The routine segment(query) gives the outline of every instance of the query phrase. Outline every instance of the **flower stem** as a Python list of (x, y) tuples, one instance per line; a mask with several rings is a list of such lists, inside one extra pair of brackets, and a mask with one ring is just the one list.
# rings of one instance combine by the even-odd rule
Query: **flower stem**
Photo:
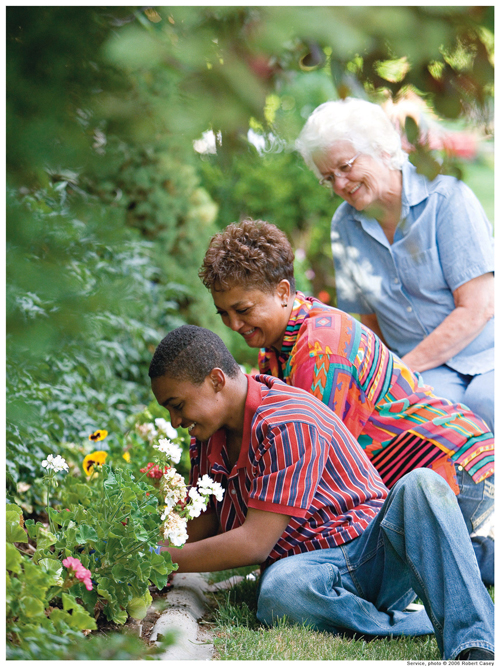
[[(143, 541), (137, 545), (127, 552), (119, 556), (115, 559), (115, 563), (122, 559), (127, 557), (136, 551), (144, 545), (148, 541)], [(95, 571), (101, 574), (107, 570), (112, 568), (111, 565)], [(148, 537), (153, 535), (155, 531), (160, 528), (156, 528), (151, 531)]]

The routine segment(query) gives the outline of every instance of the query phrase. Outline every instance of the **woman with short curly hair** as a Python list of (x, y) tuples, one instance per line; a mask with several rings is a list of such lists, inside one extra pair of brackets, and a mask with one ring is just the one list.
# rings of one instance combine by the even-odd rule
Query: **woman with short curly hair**
[(272, 293), (280, 281), (284, 279), (289, 281), (291, 288), (295, 288), (293, 265), (294, 253), (284, 232), (274, 225), (261, 220), (245, 220), (240, 223), (227, 226), (223, 234), (214, 235), (207, 251), (199, 274), (206, 288), (226, 289), (236, 283), (257, 287), (268, 293)]

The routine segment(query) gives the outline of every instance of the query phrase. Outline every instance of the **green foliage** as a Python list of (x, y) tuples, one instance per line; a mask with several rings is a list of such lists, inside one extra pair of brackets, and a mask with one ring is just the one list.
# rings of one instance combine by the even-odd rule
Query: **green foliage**
[[(73, 483), (70, 478), (68, 492), (62, 492), (63, 497), (75, 501), (58, 509), (48, 508), (49, 528), (31, 518), (23, 523), (22, 509), (14, 504), (7, 504), (6, 518), (7, 528), (7, 636), (15, 655), (30, 654), (41, 645), (31, 645), (30, 639), (36, 639), (37, 631), (42, 630), (51, 635), (75, 637), (76, 632), (97, 629), (94, 615), (102, 611), (109, 621), (121, 625), (130, 617), (143, 619), (152, 601), (149, 587), (152, 583), (162, 590), (175, 567), (168, 552), (155, 553), (162, 521), (158, 509), (158, 490), (143, 480), (136, 481), (130, 470), (103, 465), (93, 482), (85, 486)], [(70, 567), (66, 558), (75, 558), (93, 580), (90, 589)], [(30, 559), (13, 545), (28, 542), (28, 536), (36, 548)], [(48, 470), (45, 479), (52, 478), (55, 472)]]
[(29, 537), (37, 544), (32, 563), (41, 565), (47, 572), (58, 573), (59, 569), (53, 570), (50, 563), (69, 557), (77, 557), (85, 568), (91, 571), (94, 589), (87, 591), (81, 582), (75, 586), (76, 593), (89, 611), (93, 612), (98, 602), (103, 606), (103, 612), (109, 620), (122, 625), (129, 615), (133, 617), (143, 617), (151, 602), (148, 586), (153, 582), (160, 590), (165, 586), (169, 575), (174, 568), (168, 553), (157, 554), (152, 551), (158, 543), (161, 521), (158, 511), (158, 498), (151, 485), (142, 481), (136, 482), (130, 470), (110, 467), (104, 464), (97, 480), (88, 486), (89, 492), (82, 492), (81, 484), (69, 483), (69, 492), (62, 492), (63, 499), (83, 499), (58, 510), (48, 508), (51, 530), (44, 529), (43, 524), (30, 519), (25, 522)]
[[(29, 645), (31, 638), (36, 637), (40, 630), (51, 636), (58, 636), (76, 638), (82, 630), (91, 630), (97, 628), (94, 618), (68, 594), (62, 594), (62, 608), (52, 608), (49, 603), (54, 597), (54, 586), (62, 590), (65, 583), (61, 575), (63, 568), (59, 561), (52, 559), (53, 555), (49, 550), (51, 557), (43, 558), (37, 563), (24, 556), (14, 547), (13, 542), (28, 542), (23, 529), (24, 538), (19, 538), (18, 534), (8, 530), (6, 552), (7, 583), (6, 588), (7, 618), (7, 635), (9, 646), (13, 648), (13, 654), (18, 656), (12, 658), (21, 658), (32, 651)], [(44, 533), (40, 530), (39, 545), (43, 544), (49, 549), (51, 540), (44, 539)], [(12, 524), (11, 518), (15, 511), (7, 504), (7, 525)]]
[(128, 633), (111, 633), (107, 635), (97, 634), (84, 637), (80, 631), (67, 630), (63, 633), (55, 633), (52, 628), (39, 625), (18, 627), (14, 625), (11, 633), (12, 639), (8, 641), (6, 651), (7, 660), (131, 660), (154, 659), (154, 655), (163, 651), (175, 641), (172, 633), (165, 633), (161, 644), (153, 648), (147, 648), (142, 640)]
[(8, 479), (12, 492), (18, 482), (33, 484), (39, 463), (48, 452), (61, 452), (63, 443), (81, 440), (99, 427), (118, 432), (125, 430), (126, 417), (150, 400), (147, 371), (152, 352), (164, 333), (183, 321), (177, 315), (174, 286), (158, 284), (158, 271), (151, 259), (151, 243), (139, 239), (136, 231), (125, 228), (118, 212), (93, 201), (86, 201), (65, 181), (25, 196), (19, 201), (11, 197), (10, 210), (16, 223), (9, 232), (7, 270), (9, 280), (7, 349), (8, 353), (7, 422)]

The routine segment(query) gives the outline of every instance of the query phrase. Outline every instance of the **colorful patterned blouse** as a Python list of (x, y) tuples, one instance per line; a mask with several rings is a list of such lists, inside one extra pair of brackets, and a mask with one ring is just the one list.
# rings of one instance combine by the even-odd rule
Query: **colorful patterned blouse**
[(445, 477), (454, 491), (458, 493), (452, 463), (463, 467), (477, 483), (494, 474), (494, 438), (484, 421), (462, 405), (435, 396), (430, 388), (378, 339), (373, 332), (346, 313), (297, 292), (279, 357), (273, 349), (261, 349), (259, 356), (259, 372), (285, 379), (288, 384), (305, 389), (317, 397), (338, 415), (363, 448), (389, 488), (407, 472), (420, 467), (430, 467)]

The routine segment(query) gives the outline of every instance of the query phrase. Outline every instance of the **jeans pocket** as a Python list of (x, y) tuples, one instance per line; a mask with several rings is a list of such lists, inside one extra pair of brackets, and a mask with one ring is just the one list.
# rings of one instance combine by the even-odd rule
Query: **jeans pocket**
[(464, 470), (456, 467), (457, 480), (460, 490), (457, 499), (468, 529), (469, 533), (471, 533), (478, 529), (492, 513), (494, 509), (494, 476), (476, 484), (468, 473)]

